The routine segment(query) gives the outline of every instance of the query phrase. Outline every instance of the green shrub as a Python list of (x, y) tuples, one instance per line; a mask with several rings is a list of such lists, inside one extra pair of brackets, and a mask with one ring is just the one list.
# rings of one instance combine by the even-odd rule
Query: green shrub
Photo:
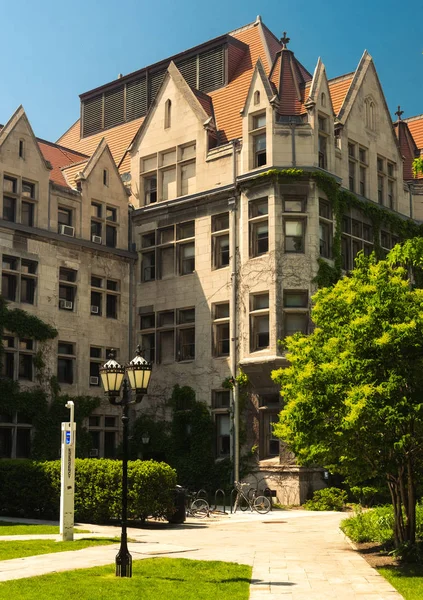
[(354, 542), (378, 542), (382, 544), (387, 544), (393, 541), (393, 534), (394, 518), (392, 506), (388, 505), (374, 508), (364, 512), (360, 509), (357, 510), (354, 516), (342, 521), (340, 526), (342, 531)]
[(307, 501), (302, 507), (307, 510), (324, 511), (339, 511), (343, 510), (347, 497), (347, 492), (338, 488), (332, 487), (315, 491), (312, 499)]
[[(27, 460), (0, 460), (0, 510), (2, 514), (31, 518), (58, 518), (60, 509), (60, 461), (38, 462)], [(101, 459), (75, 459), (75, 520), (96, 523), (101, 523), (120, 518), (122, 492), (121, 483), (122, 473), (120, 461)], [(173, 490), (176, 484), (176, 472), (166, 464), (152, 461), (129, 461), (128, 466), (128, 518), (143, 519), (148, 516), (163, 517), (173, 512)]]

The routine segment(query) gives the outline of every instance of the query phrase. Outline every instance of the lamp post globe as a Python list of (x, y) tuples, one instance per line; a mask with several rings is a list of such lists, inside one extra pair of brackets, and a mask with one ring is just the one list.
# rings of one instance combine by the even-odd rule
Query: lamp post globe
[[(116, 557), (116, 576), (123, 577), (132, 577), (132, 558), (127, 545), (127, 510), (128, 488), (127, 466), (128, 460), (128, 438), (129, 404), (141, 402), (143, 395), (147, 393), (148, 385), (150, 380), (152, 367), (141, 355), (140, 347), (138, 345), (136, 355), (124, 368), (115, 359), (115, 354), (113, 350), (109, 354), (109, 359), (99, 370), (104, 392), (108, 397), (111, 404), (122, 406), (123, 441), (122, 448), (122, 515), (121, 542), (119, 551)], [(135, 393), (135, 400), (132, 399), (131, 390)], [(123, 389), (121, 399), (120, 392), (121, 388)]]

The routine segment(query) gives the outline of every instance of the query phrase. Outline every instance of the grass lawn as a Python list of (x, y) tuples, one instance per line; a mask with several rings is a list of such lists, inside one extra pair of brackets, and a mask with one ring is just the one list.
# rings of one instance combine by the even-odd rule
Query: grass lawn
[(155, 558), (134, 561), (132, 578), (116, 578), (114, 565), (89, 569), (77, 570), (0, 583), (0, 599), (20, 598), (18, 600), (56, 600), (60, 598), (84, 600), (123, 600), (141, 599), (146, 600), (248, 600), (251, 566), (213, 561), (198, 561), (183, 559)]
[(386, 567), (378, 569), (379, 573), (385, 577), (397, 590), (401, 594), (402, 594), (405, 600), (421, 600), (423, 597), (423, 565), (404, 565), (400, 567)]
[[(59, 534), (59, 526), (38, 524), (29, 524), (0, 521), (0, 536), (18, 535), (47, 534)], [(74, 533), (89, 533), (89, 530), (74, 529)]]
[(62, 542), (56, 542), (53, 540), (37, 540), (39, 539), (20, 541), (0, 541), (0, 561), (36, 555), (78, 550), (91, 546), (112, 544), (117, 542), (119, 538), (93, 538)]

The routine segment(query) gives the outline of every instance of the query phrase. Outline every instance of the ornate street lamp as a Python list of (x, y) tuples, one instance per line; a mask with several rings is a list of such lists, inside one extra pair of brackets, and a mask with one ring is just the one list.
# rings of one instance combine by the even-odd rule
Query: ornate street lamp
[[(128, 413), (130, 404), (141, 402), (143, 395), (146, 394), (151, 375), (152, 365), (142, 357), (140, 347), (137, 346), (136, 357), (128, 364), (122, 367), (115, 359), (115, 354), (113, 350), (109, 353), (109, 360), (99, 369), (104, 391), (108, 397), (111, 404), (122, 406), (123, 442), (122, 473), (122, 516), (121, 545), (115, 561), (116, 565), (116, 576), (123, 577), (132, 577), (132, 558), (127, 546), (127, 506), (128, 486), (127, 473), (128, 451)], [(122, 398), (120, 400), (120, 391), (123, 384)], [(132, 398), (131, 391), (135, 393), (135, 399)]]

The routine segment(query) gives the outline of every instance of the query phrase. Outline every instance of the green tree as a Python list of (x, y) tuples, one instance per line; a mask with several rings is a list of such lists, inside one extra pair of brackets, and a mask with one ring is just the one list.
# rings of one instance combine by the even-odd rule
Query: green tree
[(409, 242), (408, 249), (395, 248), (387, 260), (377, 262), (374, 257), (367, 259), (359, 254), (355, 269), (333, 286), (319, 290), (315, 296), (312, 316), (316, 329), (309, 337), (298, 334), (285, 340), (290, 367), (273, 372), (273, 379), (280, 385), (284, 406), (274, 433), (290, 445), (300, 464), (319, 464), (344, 475), (352, 486), (383, 474), (389, 488), (395, 515), (395, 545), (414, 544), (416, 527), (416, 482), (422, 470), (423, 442), (423, 290), (412, 285), (410, 269), (397, 263), (408, 263), (408, 267), (422, 263), (418, 250), (423, 241)]

